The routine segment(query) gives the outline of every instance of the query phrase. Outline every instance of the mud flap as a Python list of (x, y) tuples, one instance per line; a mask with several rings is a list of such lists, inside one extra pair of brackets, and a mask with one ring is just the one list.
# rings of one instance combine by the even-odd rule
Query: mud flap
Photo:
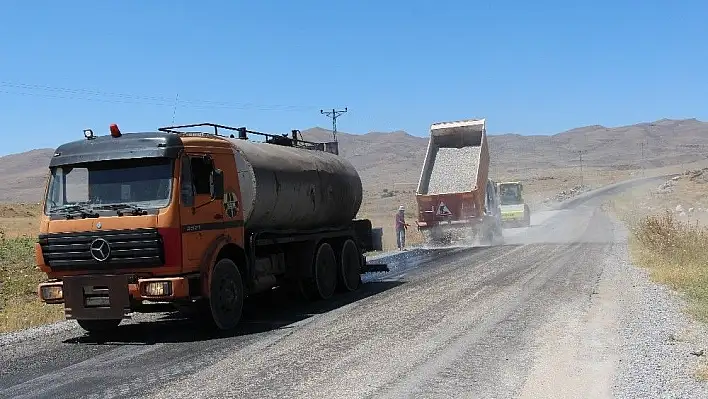
[(74, 276), (64, 278), (63, 285), (65, 304), (65, 315), (67, 319), (99, 320), (104, 319), (123, 319), (130, 311), (130, 306), (128, 282), (128, 275), (98, 275), (96, 276)]
[(391, 271), (390, 270), (387, 264), (380, 263), (377, 263), (373, 264), (365, 264), (363, 268), (362, 274), (367, 273), (387, 272)]

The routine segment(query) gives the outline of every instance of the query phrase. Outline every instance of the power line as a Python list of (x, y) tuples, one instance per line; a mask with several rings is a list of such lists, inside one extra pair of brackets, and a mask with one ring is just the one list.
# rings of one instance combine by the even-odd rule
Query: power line
[(332, 119), (333, 131), (333, 139), (336, 143), (337, 139), (336, 140), (337, 127), (336, 122), (337, 118), (348, 111), (347, 107), (346, 106), (344, 110), (338, 110), (332, 109), (332, 111), (325, 111), (321, 109), (320, 112), (328, 117)]
[[(17, 95), (46, 98), (89, 101), (109, 103), (150, 105), (174, 108), (175, 99), (162, 96), (150, 96), (83, 89), (19, 83), (0, 81), (0, 93), (12, 95)], [(275, 111), (310, 111), (318, 107), (305, 105), (285, 105), (281, 104), (271, 105), (262, 105), (251, 103), (242, 103), (179, 98), (179, 105), (183, 107), (201, 109), (233, 109)]]
[(172, 121), (173, 126), (175, 122), (176, 112), (179, 100), (179, 93), (177, 93), (175, 100), (173, 111), (172, 120)]

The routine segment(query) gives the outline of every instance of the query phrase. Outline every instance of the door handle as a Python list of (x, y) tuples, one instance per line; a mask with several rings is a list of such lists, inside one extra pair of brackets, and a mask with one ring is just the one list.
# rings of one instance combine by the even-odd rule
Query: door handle
[(223, 215), (221, 214), (215, 214), (214, 217), (214, 219), (220, 220), (223, 219)]

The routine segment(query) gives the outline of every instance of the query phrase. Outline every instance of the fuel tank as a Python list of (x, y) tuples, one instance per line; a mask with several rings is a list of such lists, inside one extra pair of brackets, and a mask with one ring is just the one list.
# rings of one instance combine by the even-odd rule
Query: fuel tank
[(236, 139), (229, 139), (233, 149), (237, 165), (245, 227), (251, 230), (305, 230), (345, 225), (355, 218), (361, 205), (363, 193), (361, 180), (354, 166), (342, 157), (328, 152)]

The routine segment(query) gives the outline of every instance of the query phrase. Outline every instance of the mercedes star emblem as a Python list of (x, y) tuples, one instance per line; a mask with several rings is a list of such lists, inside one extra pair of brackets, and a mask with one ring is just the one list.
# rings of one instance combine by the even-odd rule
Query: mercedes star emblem
[(105, 239), (101, 238), (96, 238), (90, 245), (90, 252), (92, 257), (97, 261), (102, 262), (108, 259), (110, 255), (111, 251), (109, 243)]

